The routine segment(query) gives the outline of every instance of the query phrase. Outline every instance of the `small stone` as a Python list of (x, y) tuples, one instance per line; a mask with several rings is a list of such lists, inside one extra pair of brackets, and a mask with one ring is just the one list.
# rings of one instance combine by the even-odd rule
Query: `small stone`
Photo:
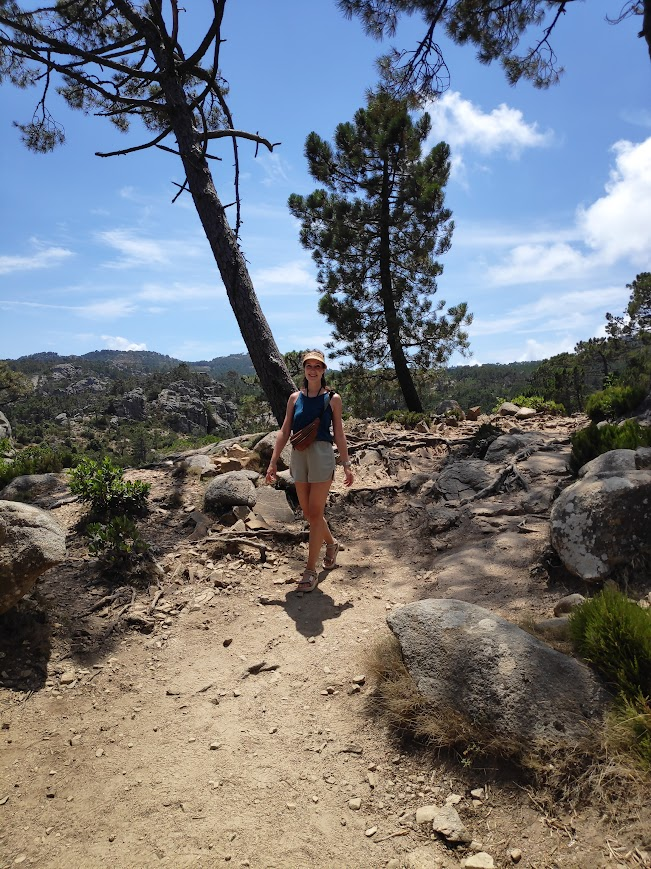
[(102, 748), (98, 748), (95, 753), (95, 756), (98, 758), (103, 756), (104, 755), (104, 751)]
[(348, 802), (348, 808), (354, 811), (357, 811), (361, 809), (361, 798), (351, 798)]
[(522, 857), (522, 853), (521, 849), (517, 848), (510, 849), (509, 855), (512, 862), (516, 864), (520, 861)]
[(76, 674), (72, 671), (65, 671), (60, 678), (60, 683), (63, 685), (69, 685), (76, 681)]
[(108, 841), (112, 843), (113, 842), (114, 842), (116, 837), (115, 835), (111, 835), (108, 837)]
[(366, 679), (365, 675), (356, 675), (352, 680), (353, 683), (357, 685), (364, 685), (366, 680)]
[(445, 801), (446, 805), (457, 805), (462, 801), (462, 796), (455, 794), (450, 794)]
[(479, 852), (468, 857), (461, 865), (467, 869), (494, 869), (494, 860), (492, 856), (485, 852)]
[(378, 827), (374, 826), (365, 830), (365, 835), (368, 837), (372, 837), (377, 832), (377, 828)]
[(416, 824), (420, 826), (421, 824), (431, 823), (438, 810), (436, 806), (430, 805), (419, 807), (416, 811)]
[(288, 802), (286, 804), (286, 808), (290, 810), (296, 809), (296, 803)]
[(222, 747), (222, 743), (220, 742), (215, 741), (210, 743), (209, 748), (212, 751), (217, 750)]
[(485, 794), (484, 788), (478, 788), (471, 790), (470, 795), (476, 800), (484, 800)]
[(223, 640), (223, 647), (227, 647), (230, 646), (233, 641), (233, 639), (231, 638), (227, 638)]

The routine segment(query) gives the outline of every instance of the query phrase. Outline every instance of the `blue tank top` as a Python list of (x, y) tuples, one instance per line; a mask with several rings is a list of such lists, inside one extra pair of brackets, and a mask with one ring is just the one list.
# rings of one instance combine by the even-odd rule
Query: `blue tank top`
[(332, 411), (330, 403), (324, 413), (323, 409), (327, 393), (311, 398), (299, 392), (294, 408), (294, 415), (292, 425), (292, 432), (296, 432), (307, 426), (316, 418), (322, 414), (316, 439), (333, 443), (333, 437), (331, 433), (332, 417)]

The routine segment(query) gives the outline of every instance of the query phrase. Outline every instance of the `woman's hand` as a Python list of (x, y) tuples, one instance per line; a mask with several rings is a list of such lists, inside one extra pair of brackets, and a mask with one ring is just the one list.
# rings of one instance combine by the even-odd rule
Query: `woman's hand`
[(344, 484), (346, 487), (350, 487), (354, 481), (354, 477), (350, 466), (344, 466), (345, 479)]
[(269, 464), (266, 474), (265, 479), (266, 483), (270, 484), (276, 481), (277, 477), (277, 463), (272, 460)]

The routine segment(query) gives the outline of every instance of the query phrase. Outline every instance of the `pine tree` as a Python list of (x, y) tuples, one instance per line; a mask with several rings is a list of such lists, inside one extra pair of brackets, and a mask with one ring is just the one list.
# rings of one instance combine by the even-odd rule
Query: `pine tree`
[(432, 128), (429, 114), (412, 121), (407, 104), (382, 91), (369, 95), (367, 106), (358, 110), (352, 123), (342, 123), (336, 128), (333, 147), (313, 132), (306, 139), (305, 152), (312, 177), (325, 186), (304, 197), (293, 193), (289, 200), (289, 209), (301, 222), (301, 243), (313, 252), (321, 294), (319, 309), (334, 328), (332, 346), (337, 346), (333, 355), (352, 357), (355, 365), (367, 367), (393, 367), (409, 411), (423, 410), (410, 370), (413, 365), (423, 369), (446, 362), (454, 349), (466, 350), (469, 341), (462, 327), (472, 322), (464, 302), (442, 314), (445, 301), (432, 302), (442, 268), (436, 258), (449, 250), (453, 228), (450, 211), (444, 206), (444, 188), (449, 176), (449, 147), (442, 142), (423, 157), (420, 151)]
[[(564, 17), (577, 5), (573, 0), (500, 0), (499, 4), (487, 0), (338, 0), (338, 5), (347, 17), (358, 16), (369, 34), (378, 39), (394, 36), (401, 16), (421, 15), (424, 23), (424, 32), (414, 49), (392, 49), (379, 60), (385, 85), (397, 96), (414, 98), (430, 98), (448, 89), (449, 72), (438, 37), (444, 36), (461, 45), (469, 44), (477, 48), (477, 59), (484, 64), (500, 61), (510, 84), (515, 84), (521, 79), (530, 80), (537, 88), (545, 88), (557, 83), (563, 72), (552, 44), (553, 38)], [(633, 16), (641, 16), (642, 28), (636, 36), (645, 39), (651, 58), (651, 0), (626, 0), (621, 4), (613, 3), (614, 17), (606, 17), (612, 25)], [(526, 39), (530, 41), (526, 48), (522, 49), (521, 42)]]
[[(261, 136), (235, 129), (226, 97), (228, 89), (219, 71), (219, 51), (222, 41), (222, 19), (226, 0), (213, 0), (213, 15), (202, 38), (186, 51), (181, 42), (185, 9), (175, 0), (153, 0), (144, 4), (121, 0), (67, 0), (48, 7), (0, 0), (0, 78), (21, 87), (41, 86), (41, 95), (31, 122), (18, 125), (25, 145), (34, 152), (48, 152), (65, 140), (63, 129), (50, 114), (47, 99), (56, 81), (60, 83), (58, 90), (70, 107), (107, 118), (120, 130), (127, 132), (134, 117), (141, 120), (150, 139), (119, 151), (97, 154), (105, 158), (156, 147), (180, 157), (186, 177), (177, 194), (189, 192), (205, 232), (243, 338), (265, 394), (279, 423), (284, 417), (287, 398), (294, 386), (259, 304), (238, 240), (240, 219), (238, 139), (247, 139), (272, 151), (273, 145)], [(234, 229), (230, 225), (209, 168), (210, 148), (221, 138), (233, 143), (235, 170), (235, 210)]]

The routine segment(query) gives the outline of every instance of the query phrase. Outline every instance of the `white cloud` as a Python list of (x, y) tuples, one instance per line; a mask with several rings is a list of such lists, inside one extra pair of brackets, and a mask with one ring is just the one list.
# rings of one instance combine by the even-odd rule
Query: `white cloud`
[(117, 298), (87, 304), (89, 305), (75, 307), (70, 309), (81, 316), (91, 319), (114, 319), (130, 315), (136, 311), (136, 307), (129, 299), (123, 299)]
[(456, 152), (462, 149), (472, 149), (486, 155), (502, 151), (512, 158), (517, 158), (524, 149), (536, 147), (548, 147), (553, 142), (553, 134), (549, 131), (544, 133), (539, 130), (537, 123), (526, 123), (521, 111), (502, 104), (488, 113), (484, 112), (470, 101), (463, 99), (458, 92), (450, 91), (425, 108), (432, 118), (432, 133), (427, 144), (430, 148), (437, 142), (443, 140), (449, 144), (453, 153), (460, 159)]
[(192, 300), (209, 300), (214, 301), (225, 296), (225, 289), (220, 283), (201, 285), (189, 285), (176, 282), (169, 285), (162, 285), (148, 282), (137, 294), (139, 300), (164, 303), (186, 302)]
[(606, 194), (587, 208), (579, 211), (578, 224), (584, 235), (586, 243), (594, 252), (599, 262), (611, 264), (622, 258), (628, 258), (635, 266), (647, 267), (651, 258), (651, 136), (645, 141), (636, 145), (627, 141), (619, 141), (613, 147), (616, 163), (605, 186)]
[(105, 344), (108, 349), (126, 351), (143, 351), (148, 349), (145, 343), (137, 344), (139, 343), (132, 342), (125, 338), (118, 336), (101, 335), (101, 339)]
[(617, 312), (624, 307), (628, 292), (621, 287), (604, 287), (599, 289), (561, 293), (551, 293), (535, 299), (529, 303), (515, 306), (501, 313), (499, 317), (487, 318), (476, 316), (469, 330), (472, 337), (486, 335), (507, 333), (552, 332), (566, 333), (571, 329), (583, 334), (592, 332), (591, 326), (595, 319), (604, 320), (606, 311)]
[[(0, 256), (0, 274), (9, 274), (21, 271), (28, 271), (49, 268), (57, 266), (70, 257), (74, 255), (72, 251), (59, 247), (44, 247), (36, 250), (32, 255), (18, 256)], [(35, 240), (31, 240), (34, 245), (38, 244)]]
[(118, 260), (105, 263), (106, 266), (114, 268), (127, 268), (136, 265), (165, 265), (169, 263), (169, 258), (166, 244), (160, 241), (139, 237), (129, 230), (116, 229), (99, 233), (97, 238), (116, 251), (121, 256)]
[(106, 268), (123, 269), (141, 266), (152, 268), (168, 266), (173, 263), (178, 265), (181, 261), (209, 255), (209, 248), (200, 236), (180, 239), (174, 238), (148, 238), (141, 235), (138, 230), (124, 229), (115, 229), (97, 233), (97, 239), (118, 253), (119, 258), (103, 263)]
[(253, 284), (256, 290), (265, 291), (265, 295), (291, 294), (290, 295), (313, 293), (317, 285), (315, 277), (309, 269), (306, 261), (296, 260), (280, 265), (258, 270), (252, 273)]
[(496, 285), (510, 285), (552, 281), (563, 281), (587, 276), (596, 271), (623, 261), (629, 263), (632, 269), (648, 268), (651, 248), (651, 137), (639, 144), (621, 141), (614, 145), (615, 164), (605, 185), (605, 194), (590, 205), (578, 209), (574, 228), (559, 230), (556, 241), (533, 243), (529, 240), (516, 244), (501, 263), (488, 269), (489, 279)]
[(269, 153), (265, 150), (260, 150), (257, 161), (261, 166), (265, 174), (261, 184), (268, 186), (272, 186), (279, 182), (286, 183), (289, 181), (288, 172), (289, 164), (277, 153)]
[(489, 269), (489, 277), (494, 284), (507, 285), (553, 280), (576, 278), (585, 271), (585, 257), (568, 244), (559, 243), (548, 246), (532, 244), (522, 244), (513, 248), (502, 264)]

